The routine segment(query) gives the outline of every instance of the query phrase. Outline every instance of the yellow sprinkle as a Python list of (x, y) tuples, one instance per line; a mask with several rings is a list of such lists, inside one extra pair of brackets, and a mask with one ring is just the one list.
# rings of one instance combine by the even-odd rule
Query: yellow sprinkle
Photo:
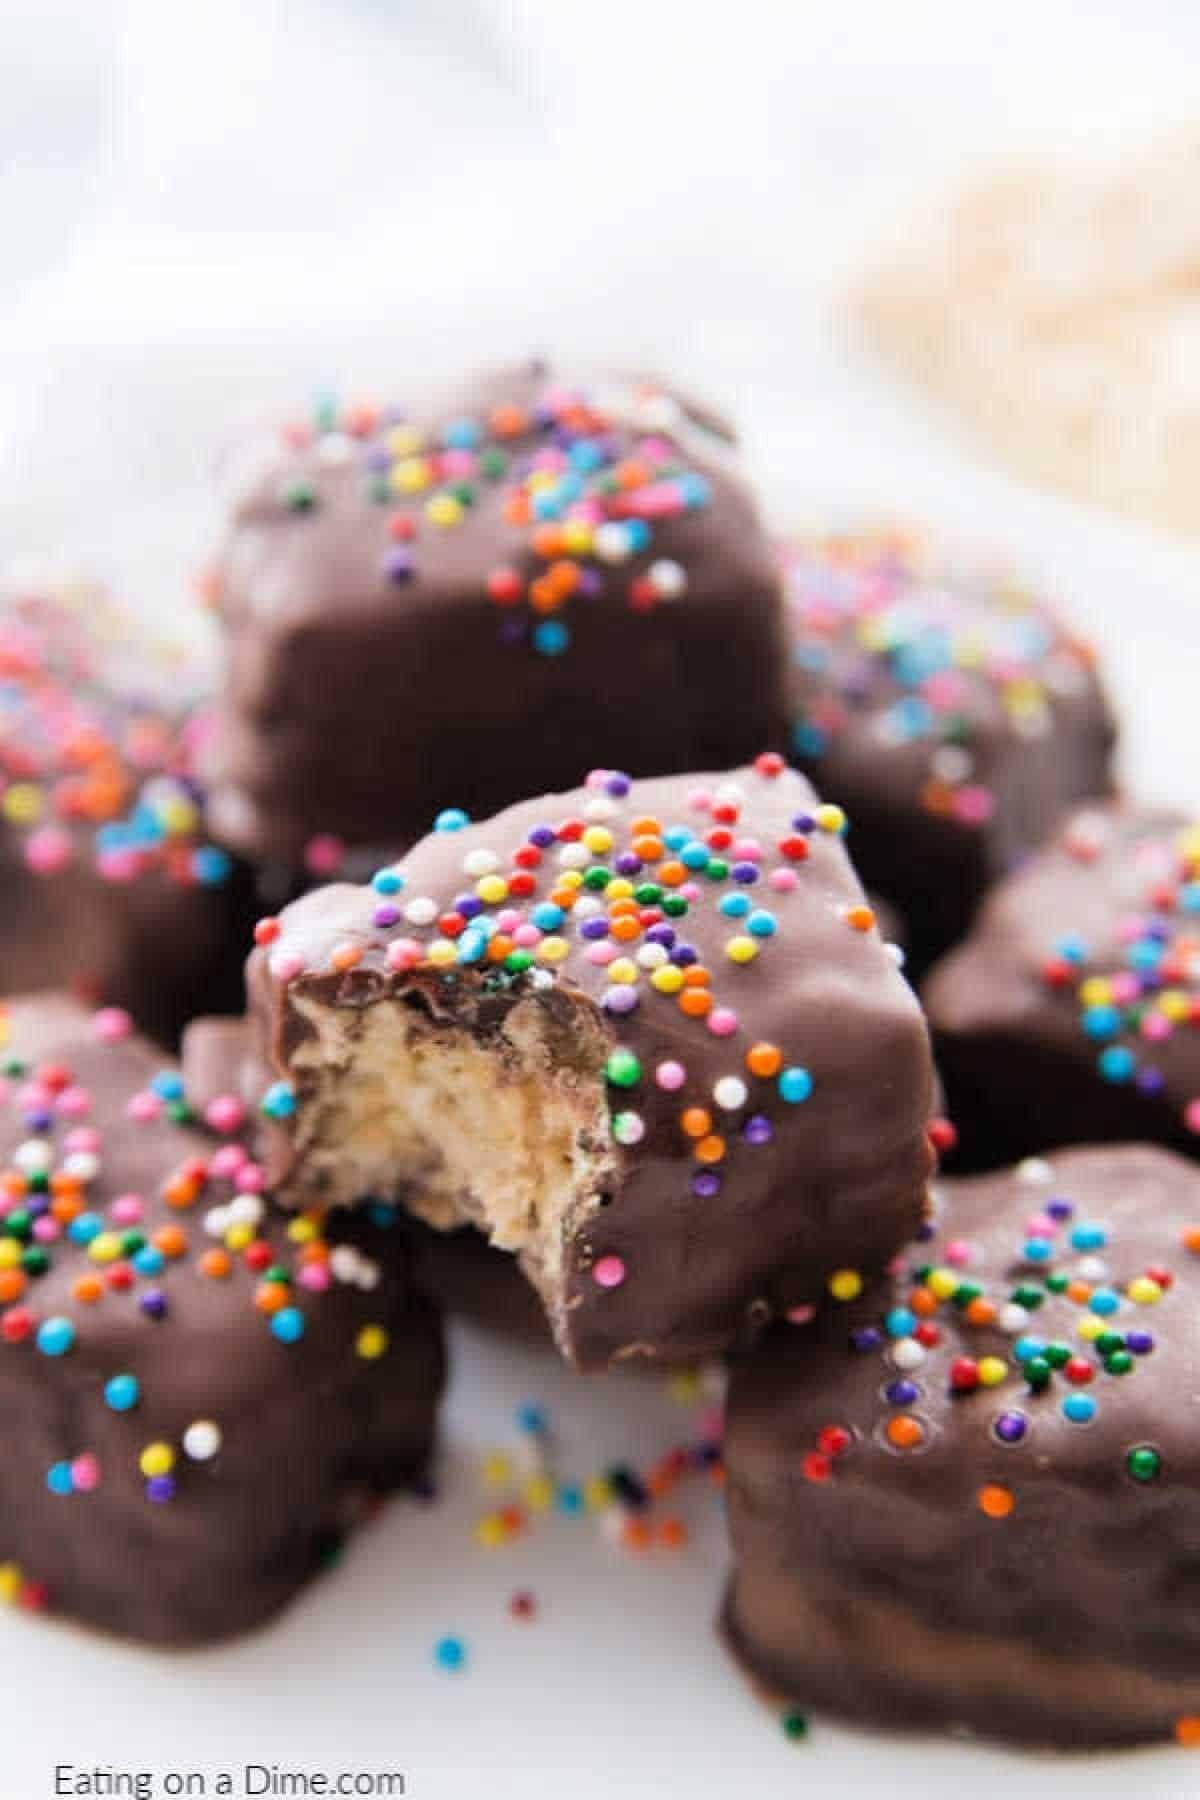
[(684, 971), (675, 965), (666, 965), (655, 970), (650, 977), (650, 984), (657, 992), (668, 995), (676, 994), (684, 985)]
[(557, 484), (558, 477), (545, 470), (533, 471), (527, 478), (526, 485), (530, 492), (537, 493)]
[(613, 877), (606, 886), (604, 891), (606, 900), (613, 901), (632, 897), (634, 890), (633, 883), (624, 877)]
[(149, 1445), (142, 1451), (139, 1461), (139, 1466), (142, 1473), (147, 1479), (169, 1474), (175, 1464), (175, 1453), (172, 1447), (164, 1442), (156, 1442)]
[(114, 1262), (122, 1256), (122, 1240), (116, 1233), (102, 1232), (93, 1239), (88, 1247), (88, 1254), (91, 1260), (100, 1264), (106, 1264)]
[(356, 1341), (356, 1351), (361, 1358), (372, 1361), (377, 1360), (386, 1353), (390, 1342), (389, 1334), (385, 1327), (377, 1324), (370, 1324), (363, 1327), (358, 1334)]
[(289, 1221), (287, 1234), (291, 1242), (302, 1245), (316, 1240), (320, 1229), (318, 1221), (310, 1216), (301, 1216)]
[(853, 1269), (842, 1269), (835, 1271), (828, 1279), (828, 1290), (836, 1300), (844, 1302), (852, 1301), (861, 1294), (863, 1286), (861, 1275)]
[(237, 1253), (245, 1249), (255, 1239), (255, 1228), (246, 1222), (239, 1222), (231, 1226), (226, 1232), (223, 1240), (226, 1248), (233, 1252)]
[(563, 961), (569, 953), (570, 946), (567, 940), (557, 935), (551, 935), (544, 938), (536, 948), (537, 960), (548, 963), (557, 963)]
[(461, 501), (451, 494), (445, 493), (435, 495), (426, 503), (425, 513), (431, 524), (444, 528), (454, 526), (461, 522), (465, 510)]
[(690, 1405), (700, 1397), (702, 1390), (702, 1379), (697, 1371), (690, 1369), (681, 1369), (674, 1372), (668, 1379), (667, 1386), (670, 1397), (679, 1404)]
[(1108, 1328), (1104, 1320), (1099, 1316), (1092, 1314), (1086, 1314), (1077, 1322), (1076, 1329), (1078, 1335), (1089, 1341), (1093, 1340)]
[(436, 967), (446, 967), (454, 964), (457, 959), (457, 951), (454, 943), (450, 939), (440, 938), (429, 944), (426, 954), (428, 962)]
[(386, 447), (394, 458), (411, 458), (421, 448), (421, 434), (412, 426), (405, 425), (393, 428), (386, 437)]
[(595, 854), (602, 854), (610, 849), (613, 843), (613, 837), (611, 832), (608, 828), (601, 825), (593, 825), (588, 827), (583, 831), (581, 841), (587, 849)]
[(947, 1268), (940, 1267), (932, 1270), (926, 1279), (925, 1285), (936, 1297), (942, 1300), (950, 1298), (957, 1290), (961, 1281), (955, 1272)]
[(418, 493), (429, 485), (430, 476), (429, 465), (422, 457), (407, 457), (397, 462), (391, 471), (390, 482), (394, 490), (401, 493)]
[(567, 521), (563, 528), (564, 547), (568, 553), (574, 556), (582, 556), (590, 553), (593, 546), (593, 531), (591, 526), (582, 521)]
[(1105, 977), (1095, 976), (1085, 979), (1079, 986), (1078, 997), (1081, 1004), (1088, 1007), (1109, 1004), (1112, 1000), (1112, 982)]
[(817, 826), (823, 831), (836, 834), (844, 831), (847, 823), (845, 811), (840, 807), (830, 804), (823, 804), (817, 807), (814, 816)]
[(19, 1598), (23, 1585), (23, 1579), (20, 1568), (15, 1563), (7, 1562), (0, 1565), (0, 1604), (13, 1605)]
[(522, 1489), (522, 1497), (526, 1505), (533, 1511), (545, 1511), (552, 1505), (555, 1495), (554, 1482), (545, 1474), (533, 1474), (525, 1482)]
[(199, 819), (198, 808), (185, 798), (177, 797), (167, 802), (158, 808), (157, 815), (159, 822), (169, 836), (178, 837), (186, 836), (195, 830)]
[(999, 1385), (1008, 1375), (1008, 1366), (1000, 1357), (986, 1356), (978, 1360), (977, 1371), (981, 1385), (988, 1387)]
[(583, 873), (577, 869), (566, 869), (556, 876), (557, 883), (561, 888), (576, 889), (583, 885)]
[(739, 935), (727, 940), (725, 947), (727, 958), (737, 964), (748, 964), (756, 958), (759, 952), (759, 946), (755, 939)]
[(507, 1535), (503, 1519), (498, 1514), (486, 1514), (477, 1522), (475, 1533), (477, 1541), (486, 1548), (496, 1548), (503, 1544)]
[(0, 1270), (10, 1269), (20, 1265), (22, 1257), (22, 1247), (18, 1240), (12, 1239), (2, 1239), (0, 1243)]
[(476, 884), (476, 896), (486, 904), (494, 905), (504, 900), (508, 895), (508, 881), (502, 876), (494, 873), (481, 877)]
[(1190, 1004), (1186, 996), (1177, 989), (1167, 989), (1158, 997), (1158, 1011), (1173, 1022), (1182, 1022), (1188, 1018), (1190, 1011)]
[(639, 976), (639, 969), (637, 964), (631, 959), (624, 957), (617, 957), (607, 968), (607, 978), (610, 983), (619, 984), (626, 984), (636, 983)]
[(582, 1493), (585, 1505), (589, 1512), (603, 1511), (612, 1504), (613, 1494), (609, 1481), (605, 1477), (593, 1476), (584, 1481)]
[(490, 1488), (506, 1487), (512, 1480), (512, 1463), (508, 1455), (502, 1452), (490, 1452), (484, 1457), (481, 1469), (481, 1477), (484, 1485)]
[(2, 809), (6, 819), (16, 824), (31, 824), (41, 817), (43, 807), (43, 798), (41, 790), (31, 783), (19, 782), (9, 787), (3, 796)]
[(1139, 1276), (1130, 1281), (1126, 1289), (1127, 1297), (1138, 1304), (1147, 1305), (1156, 1303), (1162, 1299), (1164, 1291), (1158, 1282), (1147, 1276)]

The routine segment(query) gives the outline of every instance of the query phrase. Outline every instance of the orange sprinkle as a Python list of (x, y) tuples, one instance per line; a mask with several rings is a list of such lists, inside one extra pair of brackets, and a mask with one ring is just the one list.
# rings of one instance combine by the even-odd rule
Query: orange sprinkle
[(630, 831), (631, 839), (635, 839), (641, 836), (648, 836), (657, 837), (661, 836), (662, 828), (660, 819), (651, 815), (642, 815), (631, 822)]
[(908, 1305), (910, 1310), (920, 1317), (929, 1317), (937, 1312), (939, 1304), (937, 1298), (929, 1289), (921, 1287), (915, 1290), (908, 1296)]
[(1091, 1296), (1092, 1288), (1090, 1284), (1081, 1280), (1073, 1280), (1068, 1285), (1066, 1292), (1067, 1297), (1073, 1302), (1080, 1305), (1085, 1304)]
[(705, 967), (694, 965), (686, 970), (684, 976), (684, 985), (688, 988), (707, 988), (711, 986), (711, 974)]
[(695, 1138), (702, 1138), (710, 1131), (712, 1123), (711, 1115), (705, 1108), (692, 1107), (685, 1110), (681, 1116), (680, 1123), (686, 1135)]
[(964, 1315), (970, 1325), (980, 1327), (994, 1324), (998, 1310), (994, 1302), (981, 1296), (969, 1302)]
[(685, 987), (678, 997), (678, 1008), (688, 1017), (705, 1017), (712, 1009), (712, 996), (704, 989), (689, 989)]
[(1010, 1515), (1014, 1509), (1015, 1501), (1011, 1490), (999, 1485), (989, 1484), (979, 1488), (977, 1499), (981, 1511), (988, 1517), (994, 1519), (1001, 1519)]
[(911, 1449), (921, 1443), (924, 1434), (919, 1421), (910, 1415), (901, 1414), (890, 1419), (885, 1429), (888, 1441), (895, 1447), (901, 1449)]
[(664, 851), (663, 840), (659, 836), (646, 835), (633, 837), (631, 849), (644, 863), (653, 863), (658, 861), (662, 858)]
[(667, 1548), (681, 1548), (686, 1544), (688, 1535), (685, 1523), (677, 1517), (673, 1516), (661, 1520), (655, 1534), (657, 1543)]
[(288, 1290), (282, 1282), (263, 1282), (255, 1289), (254, 1304), (258, 1310), (267, 1315), (272, 1315), (283, 1309), (288, 1303)]
[(530, 583), (528, 591), (529, 602), (533, 610), (541, 614), (552, 614), (561, 608), (565, 595), (546, 577), (540, 577)]
[(154, 1234), (152, 1240), (154, 1247), (168, 1258), (178, 1258), (185, 1254), (188, 1246), (187, 1233), (177, 1224), (168, 1224), (158, 1229)]
[(1193, 1254), (1200, 1254), (1200, 1226), (1191, 1226), (1186, 1228), (1182, 1234), (1182, 1241), (1185, 1248)]
[(92, 1304), (96, 1302), (102, 1297), (104, 1290), (103, 1282), (99, 1276), (91, 1274), (79, 1276), (73, 1285), (72, 1292), (74, 1298), (81, 1303)]
[(333, 968), (339, 972), (345, 972), (355, 967), (362, 959), (363, 951), (360, 945), (352, 943), (344, 943), (335, 947), (331, 953), (330, 961)]
[(528, 498), (520, 493), (513, 493), (506, 499), (504, 510), (504, 516), (507, 523), (520, 526), (526, 525), (530, 522), (531, 512)]
[(7, 1304), (19, 1299), (25, 1290), (27, 1277), (21, 1268), (11, 1268), (0, 1272), (0, 1303)]
[(649, 1549), (651, 1544), (651, 1534), (649, 1526), (641, 1519), (634, 1518), (627, 1521), (622, 1528), (621, 1541), (625, 1548), (640, 1552)]
[(1174, 1732), (1176, 1740), (1181, 1746), (1188, 1748), (1200, 1748), (1200, 1715), (1183, 1715), (1175, 1721)]
[(560, 598), (567, 598), (577, 589), (581, 576), (579, 563), (569, 559), (559, 559), (552, 563), (546, 573), (546, 579)]
[(621, 916), (612, 920), (609, 928), (610, 936), (621, 942), (632, 942), (642, 935), (642, 926), (636, 918), (625, 916)]
[(511, 952), (514, 946), (512, 937), (502, 933), (497, 933), (488, 942), (487, 954), (488, 960), (495, 962), (503, 961)]
[(538, 556), (549, 562), (561, 555), (565, 547), (565, 538), (561, 527), (551, 524), (542, 524), (532, 534), (532, 548)]
[(861, 905), (847, 909), (846, 920), (852, 929), (865, 933), (871, 930), (875, 923), (875, 914), (869, 906)]
[(758, 1042), (751, 1047), (746, 1056), (746, 1065), (749, 1071), (757, 1077), (768, 1078), (778, 1073), (783, 1063), (782, 1053), (778, 1047), (766, 1042)]
[(199, 1259), (198, 1266), (200, 1273), (211, 1279), (225, 1279), (232, 1273), (232, 1262), (227, 1252), (217, 1246), (205, 1252)]
[(726, 1144), (724, 1139), (715, 1134), (703, 1137), (695, 1144), (694, 1155), (702, 1164), (713, 1164), (722, 1160), (726, 1153)]
[(187, 1209), (195, 1203), (199, 1191), (198, 1184), (184, 1177), (178, 1177), (166, 1183), (162, 1191), (162, 1196), (167, 1205), (177, 1210)]
[(63, 1195), (52, 1200), (50, 1207), (51, 1216), (60, 1223), (68, 1224), (80, 1215), (84, 1209), (84, 1202), (81, 1197)]
[(50, 1180), (50, 1190), (53, 1195), (65, 1198), (82, 1194), (83, 1184), (79, 1177), (66, 1172), (57, 1172)]
[(657, 879), (660, 884), (668, 886), (678, 886), (689, 876), (685, 865), (675, 860), (664, 860), (657, 870)]

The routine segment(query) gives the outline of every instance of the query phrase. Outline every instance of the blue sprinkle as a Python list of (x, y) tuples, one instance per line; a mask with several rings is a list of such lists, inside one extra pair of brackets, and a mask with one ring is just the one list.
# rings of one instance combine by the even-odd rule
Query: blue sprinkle
[(296, 1111), (296, 1098), (293, 1090), (288, 1082), (280, 1080), (272, 1084), (260, 1102), (260, 1110), (267, 1116), (274, 1119), (284, 1119), (292, 1117)]
[(556, 1496), (556, 1504), (559, 1510), (565, 1514), (572, 1516), (578, 1515), (583, 1511), (584, 1503), (582, 1491), (577, 1485), (567, 1483), (559, 1486)]
[(1024, 1362), (1041, 1355), (1045, 1349), (1045, 1342), (1039, 1338), (1030, 1336), (1021, 1336), (1015, 1340), (1013, 1347), (1014, 1357), (1020, 1362)]
[(1102, 1248), (1107, 1242), (1107, 1234), (1104, 1228), (1095, 1224), (1081, 1222), (1074, 1227), (1070, 1234), (1070, 1242), (1073, 1248), (1082, 1251), (1088, 1251)]
[(541, 654), (548, 656), (557, 656), (565, 651), (569, 642), (569, 633), (566, 626), (560, 621), (553, 619), (547, 619), (538, 624), (533, 633), (534, 648)]
[(545, 902), (536, 906), (530, 914), (531, 922), (540, 930), (546, 932), (557, 931), (562, 924), (565, 916), (563, 909), (553, 903)]
[(146, 1245), (137, 1251), (132, 1260), (135, 1271), (139, 1274), (149, 1276), (161, 1273), (165, 1265), (166, 1260), (162, 1252), (152, 1245)]
[(105, 1385), (104, 1396), (107, 1405), (115, 1412), (126, 1412), (135, 1407), (140, 1396), (140, 1386), (136, 1377), (130, 1374), (120, 1374), (111, 1378)]
[(36, 1340), (38, 1349), (44, 1354), (55, 1357), (65, 1354), (75, 1342), (75, 1330), (70, 1320), (61, 1316), (54, 1316), (44, 1321), (37, 1331)]
[(467, 827), (470, 822), (469, 815), (460, 808), (448, 808), (440, 812), (437, 816), (434, 823), (434, 829), (439, 832), (457, 832)]
[(885, 1317), (885, 1327), (891, 1337), (898, 1338), (910, 1335), (915, 1328), (917, 1322), (915, 1314), (906, 1308), (898, 1307), (890, 1310)]
[(1132, 1051), (1124, 1046), (1109, 1046), (1102, 1053), (1098, 1060), (1099, 1071), (1105, 1080), (1115, 1084), (1119, 1084), (1131, 1080), (1136, 1068), (1136, 1060)]
[(778, 1089), (782, 1098), (789, 1103), (800, 1103), (807, 1100), (813, 1091), (813, 1080), (808, 1070), (799, 1066), (786, 1068), (778, 1078)]
[(1121, 1015), (1116, 1007), (1107, 1004), (1092, 1006), (1085, 1010), (1082, 1021), (1086, 1034), (1094, 1039), (1102, 1039), (1114, 1036), (1121, 1029)]
[(46, 1477), (47, 1488), (54, 1494), (64, 1496), (72, 1494), (74, 1490), (74, 1483), (70, 1462), (60, 1461), (51, 1466)]
[(1025, 1260), (1033, 1262), (1044, 1262), (1049, 1261), (1053, 1253), (1053, 1247), (1048, 1240), (1034, 1238), (1026, 1241), (1023, 1247), (1023, 1253)]
[(718, 910), (723, 916), (737, 918), (743, 917), (750, 912), (752, 903), (748, 896), (739, 892), (732, 892), (722, 898), (719, 904)]
[(170, 1101), (181, 1099), (184, 1094), (184, 1084), (180, 1075), (170, 1070), (163, 1070), (154, 1075), (149, 1084), (152, 1092), (163, 1100)]
[(1088, 1302), (1089, 1309), (1098, 1316), (1106, 1317), (1116, 1313), (1120, 1305), (1120, 1296), (1114, 1291), (1110, 1289), (1097, 1289), (1091, 1296)]
[(271, 1331), (278, 1340), (286, 1344), (295, 1344), (305, 1335), (305, 1319), (303, 1313), (296, 1307), (285, 1307), (271, 1317)]
[(1089, 1422), (1095, 1416), (1096, 1403), (1090, 1396), (1082, 1394), (1070, 1394), (1062, 1402), (1062, 1413), (1070, 1422), (1080, 1424)]
[(525, 1434), (540, 1435), (546, 1431), (547, 1421), (545, 1410), (539, 1403), (527, 1402), (518, 1407), (515, 1416), (516, 1428)]
[(434, 1659), (437, 1666), (448, 1671), (459, 1671), (466, 1662), (466, 1647), (462, 1640), (456, 1636), (445, 1636), (437, 1641), (434, 1647)]
[(201, 885), (212, 887), (223, 885), (229, 879), (233, 864), (227, 853), (212, 845), (198, 847), (194, 852), (191, 860), (194, 874)]
[(82, 1245), (88, 1245), (104, 1228), (102, 1219), (97, 1214), (85, 1212), (79, 1215), (68, 1224), (67, 1233), (72, 1242)]
[(405, 876), (394, 868), (385, 868), (376, 872), (372, 878), (372, 886), (375, 891), (382, 896), (390, 896), (402, 890), (405, 884)]
[(757, 910), (751, 914), (747, 921), (747, 928), (750, 934), (756, 937), (770, 937), (777, 931), (777, 922), (773, 914), (764, 910)]

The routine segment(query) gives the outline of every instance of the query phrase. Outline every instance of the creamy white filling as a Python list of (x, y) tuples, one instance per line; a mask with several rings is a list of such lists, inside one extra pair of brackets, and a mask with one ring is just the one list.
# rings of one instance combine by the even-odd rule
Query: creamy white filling
[(390, 997), (355, 1011), (292, 998), (311, 1028), (291, 1061), (304, 1095), (293, 1132), (308, 1191), (329, 1203), (350, 1205), (368, 1195), (402, 1201), (409, 1210), (441, 1230), (472, 1222), (499, 1247), (517, 1253), (548, 1301), (558, 1286), (567, 1236), (616, 1178), (603, 1068), (609, 1047), (602, 1024), (581, 1009), (569, 1066), (561, 1060), (562, 1026), (553, 1026), (536, 994), (516, 1002), (498, 1031), (483, 1038)]

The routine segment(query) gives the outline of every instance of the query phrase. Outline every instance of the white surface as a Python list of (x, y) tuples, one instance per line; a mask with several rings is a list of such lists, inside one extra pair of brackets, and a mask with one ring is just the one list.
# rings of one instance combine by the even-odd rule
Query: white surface
[[(459, 0), (154, 0), (7, 0), (0, 26), (0, 554), (54, 551), (111, 577), (148, 613), (183, 606), (192, 554), (207, 532), (206, 473), (236, 421), (331, 383), (401, 392), (406, 371), (532, 348), (587, 351), (674, 368), (734, 405), (777, 520), (876, 512), (917, 516), (1004, 547), (1101, 639), (1126, 715), (1126, 771), (1145, 793), (1195, 804), (1193, 729), (1200, 553), (1025, 489), (984, 468), (887, 386), (830, 324), (838, 279), (913, 198), (962, 173), (973, 156), (1037, 142), (1073, 148), (1183, 116), (1194, 95), (1200, 16), (1189, 0), (1012, 0), (1000, 11), (950, 0), (741, 0), (737, 7), (675, 0)], [(403, 1768), (413, 1796), (680, 1795), (769, 1791), (924, 1800), (973, 1793), (1152, 1800), (1200, 1790), (1200, 1765), (1175, 1751), (1050, 1763), (959, 1745), (873, 1740), (817, 1722), (808, 1745), (792, 1746), (727, 1666), (709, 1630), (724, 1555), (714, 1508), (691, 1496), (699, 1535), (685, 1554), (637, 1560), (604, 1544), (593, 1523), (548, 1519), (518, 1549), (486, 1552), (473, 1543), (479, 1454), (509, 1440), (513, 1405), (546, 1398), (561, 1425), (563, 1472), (586, 1475), (614, 1454), (644, 1460), (679, 1438), (687, 1415), (646, 1382), (580, 1381), (541, 1357), (461, 1333), (448, 1417), (444, 1501), (429, 1511), (395, 1507), (280, 1626), (252, 1643), (180, 1662), (120, 1648), (21, 1617), (0, 1615), (5, 1704), (0, 1790), (7, 1800), (42, 1800), (54, 1761), (213, 1771), (251, 1760), (297, 1768)], [(432, 1643), (449, 1630), (468, 1641), (470, 1667), (453, 1677), (433, 1669)], [(512, 1589), (535, 1589), (542, 1616), (517, 1626), (504, 1613)]]

